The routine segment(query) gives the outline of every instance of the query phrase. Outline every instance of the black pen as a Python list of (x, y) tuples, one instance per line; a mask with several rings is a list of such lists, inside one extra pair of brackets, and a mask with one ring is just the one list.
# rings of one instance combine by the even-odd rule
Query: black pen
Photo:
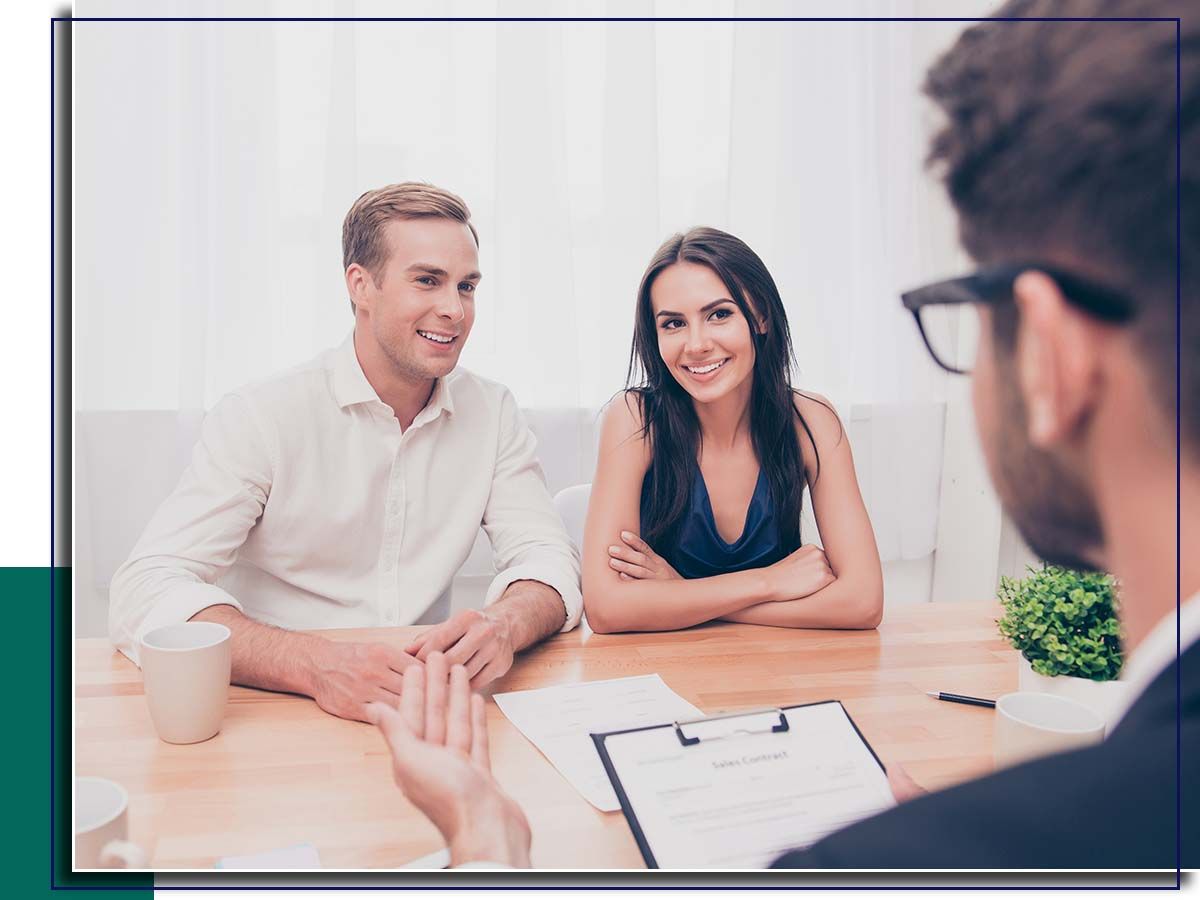
[(934, 697), (939, 700), (964, 704), (993, 708), (995, 707), (995, 701), (987, 699), (973, 697), (951, 693), (941, 692), (926, 692), (928, 696)]

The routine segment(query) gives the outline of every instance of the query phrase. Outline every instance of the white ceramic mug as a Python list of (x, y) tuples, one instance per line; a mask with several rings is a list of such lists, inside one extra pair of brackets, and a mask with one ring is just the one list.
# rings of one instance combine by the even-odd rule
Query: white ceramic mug
[(163, 626), (146, 633), (139, 642), (139, 655), (150, 714), (159, 737), (166, 742), (184, 744), (207, 740), (219, 732), (226, 705), (231, 674), (231, 631), (223, 624), (198, 621)]
[(128, 842), (128, 795), (122, 786), (110, 780), (96, 777), (76, 777), (75, 782), (75, 869), (118, 868), (143, 868), (146, 863), (145, 853), (136, 845)]
[(1033, 692), (1016, 692), (1003, 695), (996, 702), (994, 741), (996, 767), (1004, 767), (1046, 755), (1084, 747), (1102, 742), (1105, 732), (1105, 722), (1096, 712), (1076, 701), (1063, 697)]

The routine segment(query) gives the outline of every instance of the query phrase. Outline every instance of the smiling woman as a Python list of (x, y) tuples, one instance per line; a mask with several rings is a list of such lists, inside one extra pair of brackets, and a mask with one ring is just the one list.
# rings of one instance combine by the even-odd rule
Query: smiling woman
[[(872, 529), (859, 491), (846, 433), (826, 400), (794, 390), (788, 377), (794, 357), (784, 306), (771, 275), (757, 255), (739, 238), (712, 228), (695, 228), (664, 243), (651, 261), (639, 287), (629, 390), (606, 411), (584, 541), (583, 568), (584, 602), (592, 628), (597, 631), (668, 630), (715, 619), (795, 627), (868, 628), (878, 625), (882, 610), (882, 571)], [(800, 517), (806, 483), (825, 546), (801, 545)]]
[[(350, 331), (337, 228), (352, 201), (367, 188), (419, 177), (446, 186), (468, 202), (480, 237), (479, 270), (486, 275), (469, 339), (453, 341), (461, 367), (508, 385), (539, 436), (539, 455), (552, 491), (590, 480), (595, 460), (595, 411), (624, 380), (636, 282), (661, 238), (701, 221), (740, 235), (767, 261), (787, 307), (802, 368), (795, 383), (833, 398), (851, 440), (889, 585), (888, 604), (988, 596), (996, 583), (998, 513), (978, 457), (972, 426), (951, 379), (931, 362), (895, 292), (961, 270), (944, 191), (921, 171), (930, 116), (913, 85), (930, 60), (963, 28), (961, 21), (596, 21), (280, 22), (246, 19), (199, 26), (189, 21), (83, 25), (75, 31), (74, 351), (76, 537), (73, 552), (81, 630), (104, 634), (111, 576), (185, 467), (203, 415), (229, 392), (311, 358)], [(493, 567), (483, 533), (453, 602), (490, 580)], [(889, 0), (887, 16), (920, 17), (918, 0)], [(959, 0), (956, 17), (990, 12), (991, 0)], [(804, 541), (817, 538), (806, 504)], [(631, 0), (653, 18), (652, 0)]]

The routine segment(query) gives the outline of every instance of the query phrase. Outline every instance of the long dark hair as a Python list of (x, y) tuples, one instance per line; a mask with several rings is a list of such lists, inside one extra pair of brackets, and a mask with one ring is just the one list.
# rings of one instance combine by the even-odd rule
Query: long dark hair
[[(634, 336), (626, 387), (640, 399), (644, 435), (651, 449), (651, 461), (643, 482), (641, 518), (648, 525), (642, 538), (661, 553), (673, 547), (686, 509), (699, 458), (702, 436), (692, 399), (673, 376), (659, 354), (656, 324), (651, 301), (652, 284), (662, 271), (681, 260), (706, 266), (719, 277), (748, 323), (755, 351), (749, 421), (753, 449), (767, 478), (781, 538), (786, 546), (800, 545), (800, 516), (807, 473), (795, 425), (798, 420), (811, 442), (813, 434), (796, 406), (789, 373), (795, 360), (786, 314), (776, 284), (761, 259), (739, 238), (711, 227), (697, 227), (666, 240), (653, 256), (639, 285)], [(762, 332), (754, 324), (761, 320), (767, 325)]]

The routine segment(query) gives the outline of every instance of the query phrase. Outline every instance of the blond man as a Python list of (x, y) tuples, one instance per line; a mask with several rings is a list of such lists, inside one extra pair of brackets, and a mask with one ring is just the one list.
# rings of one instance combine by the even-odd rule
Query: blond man
[[(234, 683), (307, 695), (332, 715), (361, 720), (370, 701), (396, 702), (404, 670), (436, 653), (463, 667), (476, 688), (506, 673), (515, 653), (558, 631), (573, 629), (580, 617), (579, 560), (549, 497), (530, 433), (509, 390), (456, 366), (474, 320), (475, 293), (481, 280), (477, 233), (461, 198), (428, 184), (402, 183), (367, 192), (350, 208), (343, 226), (343, 264), (355, 328), (342, 343), (299, 367), (229, 394), (210, 411), (183, 479), (161, 506), (111, 584), (109, 626), (112, 643), (137, 663), (138, 637), (156, 626), (195, 619), (224, 623), (233, 633)], [(449, 582), (468, 555), (481, 524), (491, 541), (497, 571), (481, 610), (465, 609), (407, 644), (336, 642), (297, 630), (434, 623), (446, 617)]]

